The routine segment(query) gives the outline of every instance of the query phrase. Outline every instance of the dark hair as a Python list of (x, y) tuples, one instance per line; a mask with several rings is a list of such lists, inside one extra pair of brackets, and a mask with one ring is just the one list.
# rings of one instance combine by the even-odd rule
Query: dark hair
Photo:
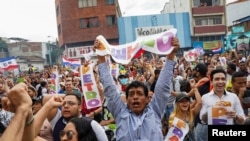
[(147, 98), (148, 94), (148, 89), (146, 85), (142, 82), (138, 81), (132, 81), (126, 88), (126, 98), (128, 98), (128, 94), (130, 89), (133, 88), (139, 88), (139, 87), (143, 88), (144, 94)]
[(227, 64), (228, 68), (229, 68), (234, 71), (236, 71), (236, 65), (233, 63), (229, 63)]
[(36, 93), (37, 92), (35, 88), (32, 86), (28, 86), (28, 90), (29, 89)]
[(180, 82), (180, 89), (182, 93), (184, 91), (188, 93), (191, 89), (191, 86), (189, 81), (187, 80), (183, 80), (181, 81)]
[(95, 133), (91, 125), (91, 120), (85, 117), (80, 117), (82, 118), (74, 117), (76, 118), (72, 118), (69, 122), (73, 123), (75, 126), (76, 130), (78, 133), (78, 141), (97, 141), (97, 138)]
[(226, 77), (226, 73), (225, 70), (221, 69), (215, 69), (211, 71), (210, 76), (210, 80), (213, 81), (214, 75), (214, 74), (219, 73), (223, 73)]
[(157, 75), (159, 75), (161, 71), (160, 69), (156, 69), (155, 71), (154, 69), (154, 74)]
[(36, 96), (41, 96), (42, 94), (42, 88), (46, 86), (47, 82), (46, 81), (42, 81), (40, 84), (40, 85), (37, 92), (39, 94)]
[(193, 70), (189, 67), (188, 67), (185, 72), (186, 73), (188, 73), (189, 69), (191, 71)]
[(232, 75), (232, 82), (234, 82), (236, 77), (245, 77), (245, 73), (241, 71), (236, 71), (238, 72), (234, 72)]
[(76, 97), (78, 101), (79, 104), (82, 104), (81, 92), (77, 92), (76, 91), (68, 93), (67, 94), (67, 91), (64, 97), (65, 98), (67, 96), (71, 96), (71, 95)]

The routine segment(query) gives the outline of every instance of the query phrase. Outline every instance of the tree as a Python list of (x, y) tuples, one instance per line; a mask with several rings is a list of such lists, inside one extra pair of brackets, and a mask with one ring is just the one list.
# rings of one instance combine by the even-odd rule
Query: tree
[(57, 39), (55, 43), (55, 44), (52, 45), (51, 58), (52, 62), (57, 63), (59, 58), (63, 53), (64, 49), (60, 48), (59, 47)]

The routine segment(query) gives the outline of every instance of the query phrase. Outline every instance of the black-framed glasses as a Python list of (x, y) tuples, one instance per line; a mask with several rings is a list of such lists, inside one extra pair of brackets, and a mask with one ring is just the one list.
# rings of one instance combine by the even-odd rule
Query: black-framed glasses
[(70, 106), (73, 106), (78, 104), (72, 101), (64, 101), (62, 106), (65, 106), (66, 104)]
[(72, 130), (68, 130), (68, 131), (61, 130), (59, 134), (61, 139), (63, 137), (66, 135), (67, 139), (70, 140), (72, 139), (74, 134), (75, 134)]

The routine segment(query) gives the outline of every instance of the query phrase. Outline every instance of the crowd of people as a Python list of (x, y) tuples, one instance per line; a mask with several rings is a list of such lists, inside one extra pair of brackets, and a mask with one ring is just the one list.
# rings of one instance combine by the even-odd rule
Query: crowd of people
[[(248, 76), (250, 72), (249, 58), (233, 50), (224, 54), (204, 55), (202, 59), (197, 59), (197, 61), (189, 62), (183, 57), (176, 58), (176, 54), (179, 47), (179, 42), (177, 38), (172, 39), (173, 52), (163, 57), (159, 57), (156, 55), (150, 60), (144, 57), (133, 59), (129, 64), (120, 66), (121, 70), (120, 74), (116, 77), (110, 73), (110, 69), (105, 56), (98, 56), (98, 61), (93, 71), (98, 89), (102, 102), (102, 106), (90, 109), (88, 109), (84, 98), (80, 75), (60, 67), (60, 90), (57, 92), (51, 90), (51, 71), (48, 66), (41, 72), (28, 71), (30, 73), (22, 73), (18, 78), (11, 73), (9, 76), (1, 76), (0, 85), (0, 96), (1, 100), (0, 123), (1, 141), (70, 141), (113, 141), (117, 140), (122, 141), (144, 140), (155, 141), (168, 141), (171, 134), (172, 128), (176, 126), (176, 120), (187, 124), (187, 132), (183, 138), (184, 141), (208, 141), (208, 125), (215, 124), (225, 125), (234, 124), (244, 125), (249, 124), (250, 102), (250, 77)], [(227, 116), (223, 120), (213, 121), (214, 116), (220, 117)], [(225, 57), (227, 61), (226, 66), (221, 63), (220, 57)], [(94, 50), (98, 50), (100, 47), (98, 41), (95, 41)], [(222, 112), (216, 112), (216, 107), (223, 107)], [(211, 107), (215, 107), (215, 113), (211, 114)], [(23, 78), (22, 82), (18, 82), (19, 78)]]

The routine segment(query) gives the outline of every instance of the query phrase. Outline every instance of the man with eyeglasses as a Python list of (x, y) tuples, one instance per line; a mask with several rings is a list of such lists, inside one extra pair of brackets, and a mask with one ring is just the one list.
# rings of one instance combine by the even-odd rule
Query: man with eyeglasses
[[(56, 94), (52, 95), (45, 95), (43, 101), (44, 104), (47, 100), (49, 103), (48, 105), (46, 102), (46, 106), (41, 109), (36, 115), (39, 117), (39, 121), (43, 121), (47, 116), (48, 122), (49, 120), (52, 127), (53, 133), (53, 137), (54, 141), (60, 141), (60, 131), (63, 130), (66, 125), (69, 121), (71, 119), (75, 117), (83, 118), (82, 117), (81, 112), (82, 108), (81, 104), (81, 94), (80, 92), (78, 93), (68, 93), (64, 95), (61, 94), (57, 95)], [(97, 122), (93, 120), (91, 120), (91, 124), (92, 128), (95, 128), (95, 132), (98, 139), (98, 140), (107, 141), (105, 138), (106, 137), (104, 129)], [(58, 102), (60, 103), (58, 106)], [(60, 107), (61, 105), (61, 108), (57, 108)]]

